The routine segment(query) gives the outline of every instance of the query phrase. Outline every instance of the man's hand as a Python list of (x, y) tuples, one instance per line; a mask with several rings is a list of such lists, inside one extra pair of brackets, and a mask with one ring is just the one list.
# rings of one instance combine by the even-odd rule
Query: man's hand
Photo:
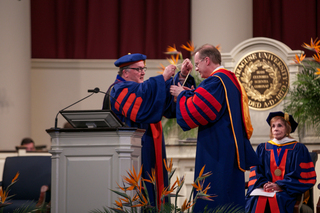
[(172, 94), (175, 98), (176, 97), (185, 89), (180, 85), (182, 84), (178, 83), (178, 86), (174, 85), (171, 85), (170, 90), (171, 96)]
[(165, 69), (163, 73), (164, 80), (166, 81), (172, 77), (173, 76), (174, 76), (176, 68), (176, 66), (172, 65), (168, 65)]
[(193, 84), (191, 87), (191, 88), (184, 86), (183, 87), (184, 90), (193, 90), (194, 88)]
[(181, 71), (182, 77), (187, 76), (192, 70), (193, 66), (190, 60), (188, 58), (184, 60), (181, 67)]

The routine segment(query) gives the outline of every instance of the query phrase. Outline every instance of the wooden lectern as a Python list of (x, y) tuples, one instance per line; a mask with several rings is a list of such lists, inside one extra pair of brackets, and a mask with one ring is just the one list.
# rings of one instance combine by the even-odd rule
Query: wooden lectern
[(115, 200), (117, 200), (119, 196), (110, 190), (118, 190), (117, 182), (122, 187), (122, 176), (128, 176), (127, 171), (132, 170), (134, 165), (135, 170), (139, 172), (141, 164), (141, 138), (144, 134), (144, 130), (128, 127), (108, 127), (106, 128), (81, 128), (59, 129), (46, 129), (47, 133), (51, 136), (52, 143), (50, 151), (52, 155), (52, 172), (51, 195), (51, 213), (69, 213), (73, 212), (82, 213), (86, 213), (95, 209), (103, 210), (103, 207), (114, 207)]

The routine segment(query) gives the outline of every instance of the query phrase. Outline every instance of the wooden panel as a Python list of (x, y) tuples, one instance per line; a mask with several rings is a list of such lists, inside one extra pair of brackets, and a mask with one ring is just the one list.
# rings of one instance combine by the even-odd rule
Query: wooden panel
[[(113, 194), (110, 190), (114, 187), (112, 185), (114, 181), (111, 170), (113, 172), (112, 163), (112, 156), (91, 156), (71, 157), (67, 157), (66, 189), (67, 201), (66, 212), (88, 212), (97, 208), (102, 209), (103, 206), (112, 206), (112, 202), (111, 198)], [(84, 203), (87, 205), (79, 205), (79, 203)], [(94, 195), (95, 199), (91, 199)]]

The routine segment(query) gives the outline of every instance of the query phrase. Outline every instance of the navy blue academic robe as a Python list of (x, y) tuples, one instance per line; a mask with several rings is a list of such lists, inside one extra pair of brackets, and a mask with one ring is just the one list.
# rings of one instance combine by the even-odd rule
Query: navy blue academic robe
[[(157, 187), (158, 199), (163, 188), (168, 186), (168, 174), (164, 165), (163, 159), (166, 159), (166, 153), (164, 140), (161, 123), (162, 116), (169, 118), (175, 117), (176, 113), (176, 105), (174, 101), (174, 97), (170, 94), (170, 87), (173, 83), (173, 78), (170, 79), (165, 82), (162, 75), (151, 77), (142, 83), (138, 83), (131, 81), (126, 81), (118, 75), (110, 94), (112, 98), (109, 99), (107, 94), (104, 99), (108, 98), (111, 102), (112, 109), (122, 121), (131, 127), (135, 127), (146, 130), (141, 140), (142, 149), (141, 150), (142, 178), (149, 179), (152, 174), (152, 169), (156, 170)], [(155, 192), (154, 187), (151, 183), (145, 182), (146, 184), (151, 205), (155, 206)], [(188, 87), (195, 86), (195, 82), (193, 77), (189, 75), (185, 85)], [(174, 78), (174, 82), (178, 83), (179, 72)], [(103, 109), (107, 108), (108, 101), (104, 101)]]
[(251, 119), (248, 114), (248, 107), (242, 97), (247, 97), (234, 74), (226, 69), (219, 69), (214, 72), (206, 79), (193, 91), (184, 91), (180, 93), (177, 99), (177, 122), (185, 131), (198, 126), (197, 148), (196, 152), (195, 173), (195, 181), (198, 176), (203, 166), (205, 166), (204, 173), (212, 171), (212, 175), (205, 179), (203, 189), (210, 183), (210, 188), (206, 193), (217, 196), (212, 198), (215, 201), (210, 201), (198, 199), (194, 208), (194, 212), (203, 212), (204, 208), (213, 209), (219, 206), (231, 205), (239, 207), (244, 209), (245, 203), (245, 188), (244, 171), (249, 170), (250, 166), (257, 165), (259, 161), (250, 143), (249, 139), (252, 132), (251, 126), (245, 122)]

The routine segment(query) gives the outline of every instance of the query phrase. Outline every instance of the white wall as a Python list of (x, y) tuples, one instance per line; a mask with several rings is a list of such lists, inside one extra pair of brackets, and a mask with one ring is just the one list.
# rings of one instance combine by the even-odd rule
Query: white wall
[(191, 23), (191, 31), (192, 29), (191, 37), (197, 47), (199, 47), (206, 43), (216, 45), (220, 44), (221, 48), (221, 52), (229, 52), (238, 44), (243, 41), (252, 37), (252, 0), (192, 0)]
[(31, 55), (30, 30), (30, 0), (25, 0), (21, 1), (15, 0), (1, 0), (0, 3), (0, 150), (12, 150), (16, 145), (20, 144), (22, 137), (32, 136), (31, 129), (31, 121), (30, 108), (31, 104), (30, 99), (30, 69), (31, 63), (30, 59)]

